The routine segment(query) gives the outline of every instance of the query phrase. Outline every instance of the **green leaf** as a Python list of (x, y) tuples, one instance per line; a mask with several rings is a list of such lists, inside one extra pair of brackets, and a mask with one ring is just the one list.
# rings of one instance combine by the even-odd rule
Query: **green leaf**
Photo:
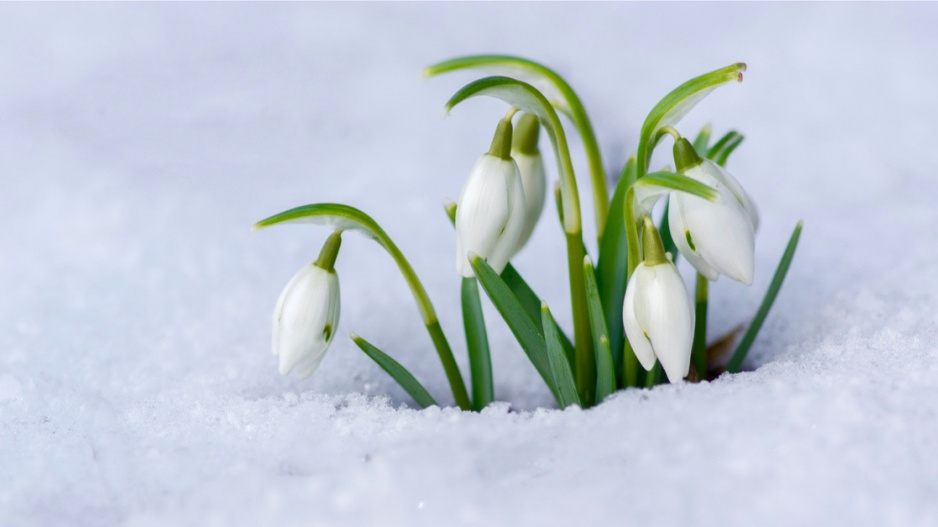
[(609, 341), (617, 371), (620, 371), (621, 361), (624, 343), (624, 331), (622, 317), (622, 309), (626, 286), (626, 278), (628, 271), (628, 251), (625, 230), (624, 213), (625, 215), (624, 201), (628, 188), (634, 180), (635, 172), (635, 160), (632, 156), (626, 164), (613, 196), (603, 238), (599, 248), (599, 256), (596, 271), (596, 276), (609, 336)]
[(734, 373), (738, 372), (749, 350), (769, 312), (782, 285), (795, 253), (802, 229), (802, 222), (799, 222), (793, 232), (773, 277), (767, 292), (742, 340), (734, 352), (726, 368), (727, 372)]
[(383, 229), (369, 216), (360, 210), (347, 205), (330, 203), (322, 203), (296, 207), (267, 218), (256, 223), (252, 230), (256, 230), (283, 223), (310, 223), (329, 226), (338, 230), (357, 230), (374, 240), (385, 249), (395, 262), (408, 285), (416, 302), (422, 318), (440, 359), (457, 404), (461, 408), (467, 410), (471, 408), (469, 397), (460, 371), (447, 341), (439, 325), (439, 321), (428, 295), (413, 268), (396, 245)]
[(541, 310), (543, 331), (545, 336), (546, 348), (549, 364), (557, 386), (558, 403), (562, 409), (572, 405), (581, 405), (570, 364), (567, 359), (557, 333), (555, 323), (546, 304), (542, 304)]
[(705, 156), (708, 150), (708, 147), (712, 132), (712, 128), (710, 124), (708, 124), (702, 127), (692, 144), (698, 155)]
[(471, 374), (473, 408), (479, 411), (493, 401), (494, 397), (493, 378), (490, 351), (477, 283), (475, 278), (462, 278), (461, 296), (463, 316)]
[(569, 234), (577, 234), (582, 232), (578, 192), (573, 168), (565, 133), (555, 110), (543, 95), (531, 85), (521, 81), (507, 77), (486, 77), (464, 86), (447, 102), (445, 108), (448, 113), (458, 104), (470, 98), (478, 96), (488, 96), (500, 99), (514, 107), (537, 116), (543, 126), (553, 146), (562, 188), (564, 230)]
[(656, 144), (659, 130), (666, 126), (673, 126), (714, 89), (729, 82), (742, 80), (742, 72), (746, 70), (746, 65), (742, 63), (737, 63), (689, 80), (670, 92), (651, 111), (644, 122), (641, 130), (637, 157), (638, 163), (638, 177), (642, 178), (645, 174), (650, 161), (652, 152)]
[(429, 77), (448, 72), (470, 69), (484, 69), (495, 74), (514, 78), (528, 83), (543, 94), (553, 107), (566, 115), (574, 124), (581, 137), (589, 165), (596, 209), (597, 235), (602, 239), (607, 221), (608, 193), (604, 168), (601, 155), (592, 125), (584, 106), (575, 92), (565, 80), (553, 70), (539, 63), (516, 56), (502, 55), (476, 55), (455, 58), (432, 65), (425, 69), (423, 73)]
[[(500, 275), (502, 279), (519, 301), (525, 312), (535, 324), (540, 324), (540, 307), (542, 302), (540, 298), (518, 272), (510, 262)], [(567, 335), (557, 326), (558, 334), (570, 361), (574, 361), (575, 351), (573, 344)]]
[(596, 279), (591, 261), (587, 255), (583, 262), (587, 301), (597, 371), (595, 400), (597, 404), (616, 390), (616, 371), (609, 342), (607, 329)]
[(738, 132), (730, 131), (721, 138), (707, 153), (707, 157), (715, 162), (720, 166), (724, 166), (729, 156), (744, 140), (744, 136)]
[(545, 345), (544, 338), (540, 324), (535, 324), (525, 312), (521, 304), (502, 279), (483, 259), (476, 255), (470, 255), (470, 261), (477, 278), (488, 296), (507, 324), (529, 359), (543, 379), (556, 399), (560, 401), (557, 390), (554, 383)]
[(395, 360), (359, 336), (352, 334), (351, 338), (361, 350), (373, 360), (399, 384), (414, 400), (419, 405), (424, 408), (438, 404), (429, 393), (417, 379), (405, 368)]

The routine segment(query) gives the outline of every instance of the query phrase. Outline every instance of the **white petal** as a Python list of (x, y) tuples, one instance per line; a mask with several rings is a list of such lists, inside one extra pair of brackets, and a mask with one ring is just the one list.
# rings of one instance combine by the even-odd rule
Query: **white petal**
[[(679, 251), (695, 269), (709, 280), (714, 281), (720, 276), (717, 271), (703, 259), (696, 249), (696, 243), (693, 239), (685, 221), (683, 209), (683, 200), (685, 196), (681, 193), (674, 192), (669, 198), (668, 219), (670, 232), (675, 245)], [(695, 243), (694, 248), (690, 246), (691, 240)]]
[(739, 204), (733, 199), (711, 202), (692, 196), (682, 196), (683, 216), (697, 251), (703, 259), (718, 272), (748, 285), (752, 282), (754, 266), (754, 236), (751, 220)]
[(525, 201), (525, 213), (524, 228), (521, 234), (516, 251), (520, 250), (528, 241), (543, 211), (546, 199), (546, 174), (542, 156), (540, 154), (532, 155), (520, 153), (512, 151), (512, 156), (518, 165)]
[(623, 309), (623, 322), (626, 335), (637, 358), (646, 371), (650, 371), (655, 363), (656, 357), (644, 328), (639, 324), (636, 310), (640, 308), (636, 304), (636, 291), (646, 286), (649, 269), (641, 262), (636, 268), (627, 286)]
[(757, 232), (759, 224), (759, 216), (757, 208), (753, 200), (732, 174), (731, 174), (722, 167), (708, 159), (704, 159), (703, 169), (710, 174), (729, 190), (747, 213), (753, 225), (753, 231)]
[[(679, 204), (679, 218), (682, 222), (693, 243), (691, 248), (690, 242), (677, 245), (695, 268), (710, 279), (716, 279), (704, 271), (714, 271), (746, 284), (751, 284), (754, 270), (754, 232), (751, 216), (722, 180), (723, 175), (712, 162), (706, 162), (686, 170), (685, 175), (710, 186), (718, 190), (718, 197), (714, 202), (683, 193), (676, 193), (676, 200)], [(679, 236), (673, 236), (677, 244)], [(694, 253), (700, 256), (695, 260)], [(707, 264), (701, 266), (701, 260)]]
[(525, 198), (520, 176), (515, 165), (514, 170), (508, 177), (509, 217), (504, 229), (497, 239), (496, 244), (487, 260), (495, 272), (501, 273), (511, 257), (516, 253), (519, 247), (518, 243), (525, 225)]
[(639, 324), (648, 336), (651, 346), (667, 375), (670, 382), (675, 383), (687, 376), (689, 370), (694, 328), (694, 312), (686, 287), (675, 266), (671, 262), (648, 267), (647, 278), (640, 282), (635, 294), (636, 316)]
[(272, 334), (272, 354), (275, 356), (279, 355), (279, 349), (280, 319), (283, 309), (284, 303), (290, 291), (294, 289), (297, 282), (306, 278), (308, 274), (312, 272), (313, 263), (304, 267), (293, 276), (284, 288), (278, 298), (273, 315)]
[[(279, 370), (282, 375), (287, 375), (296, 367), (302, 365), (302, 370), (306, 375), (311, 374), (328, 348), (331, 337), (335, 332), (339, 314), (339, 295), (338, 276), (333, 272), (328, 272), (314, 265), (309, 265), (298, 280), (292, 281), (285, 290), (286, 295), (282, 303), (275, 330), (275, 347), (279, 352), (280, 359)], [(330, 340), (325, 338), (328, 333)]]
[(487, 154), (480, 157), (473, 168), (462, 190), (458, 204), (456, 215), (457, 259), (456, 264), (457, 272), (466, 277), (475, 276), (465, 256), (472, 251), (487, 260), (495, 247), (498, 238), (506, 228), (510, 217), (509, 176), (517, 171), (514, 161), (501, 159)]

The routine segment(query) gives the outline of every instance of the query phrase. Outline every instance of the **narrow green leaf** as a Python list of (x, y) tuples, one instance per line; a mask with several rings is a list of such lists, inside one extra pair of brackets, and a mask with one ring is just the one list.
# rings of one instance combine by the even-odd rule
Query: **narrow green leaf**
[[(517, 298), (524, 310), (535, 324), (540, 324), (540, 311), (541, 299), (518, 272), (511, 263), (508, 263), (500, 276)], [(558, 326), (557, 329), (559, 336), (570, 361), (574, 360), (575, 349), (569, 337)]]
[(635, 179), (635, 160), (632, 156), (626, 164), (613, 196), (603, 238), (599, 248), (599, 255), (596, 272), (598, 285), (609, 336), (609, 341), (617, 371), (621, 370), (621, 362), (624, 344), (624, 331), (622, 317), (622, 309), (626, 286), (626, 278), (628, 271), (628, 250), (626, 238), (624, 216), (625, 212), (624, 201), (628, 188)]
[(698, 181), (677, 173), (661, 171), (649, 174), (633, 183), (629, 190), (633, 193), (634, 197), (632, 203), (628, 202), (629, 198), (627, 194), (623, 204), (627, 210), (631, 204), (633, 211), (633, 218), (636, 222), (642, 217), (651, 213), (652, 209), (660, 198), (673, 191), (685, 192), (711, 201), (716, 199), (718, 195), (716, 190)]
[(597, 235), (601, 241), (604, 234), (603, 226), (607, 223), (608, 191), (602, 158), (591, 122), (583, 104), (573, 89), (558, 73), (542, 64), (521, 57), (506, 55), (475, 55), (455, 58), (431, 65), (424, 70), (424, 75), (431, 76), (453, 71), (478, 68), (526, 82), (541, 92), (554, 108), (565, 114), (574, 124), (582, 140), (590, 170), (597, 224)]
[(587, 301), (596, 365), (596, 380), (595, 403), (599, 403), (616, 390), (616, 371), (608, 339), (608, 332), (593, 266), (587, 255), (583, 262)]
[(717, 164), (724, 167), (728, 159), (728, 158), (732, 153), (743, 141), (743, 137), (739, 136), (737, 140), (729, 144), (713, 159)]
[(744, 140), (744, 136), (736, 131), (730, 131), (725, 135), (707, 151), (706, 156), (721, 166), (724, 166), (729, 156)]
[(494, 397), (493, 378), (490, 351), (477, 283), (475, 278), (463, 278), (461, 296), (463, 316), (471, 374), (472, 396), (473, 408), (479, 411), (493, 401)]
[(777, 268), (766, 294), (742, 340), (734, 352), (726, 368), (727, 372), (734, 373), (738, 372), (749, 350), (769, 312), (782, 285), (795, 253), (802, 229), (802, 222), (799, 222), (793, 232)]
[(708, 150), (708, 147), (712, 132), (712, 128), (710, 124), (708, 124), (702, 127), (692, 144), (696, 152), (701, 156), (705, 156)]
[(424, 408), (438, 404), (425, 388), (410, 372), (394, 359), (380, 350), (376, 347), (353, 333), (351, 337), (361, 350), (373, 360), (397, 382), (414, 400), (419, 405)]
[(556, 112), (547, 99), (536, 88), (524, 82), (507, 77), (487, 77), (473, 82), (465, 86), (452, 96), (445, 106), (447, 113), (454, 107), (467, 99), (478, 96), (488, 96), (500, 99), (514, 107), (537, 116), (545, 130), (552, 144), (558, 168), (562, 190), (564, 217), (564, 230), (568, 233), (578, 234), (582, 231), (578, 193), (574, 171), (564, 130)]
[(643, 178), (635, 183), (636, 186), (654, 186), (663, 188), (669, 191), (679, 191), (684, 192), (709, 200), (714, 200), (718, 195), (717, 191), (703, 183), (678, 173), (659, 171), (647, 175)]
[(558, 393), (554, 383), (545, 346), (544, 338), (540, 324), (535, 324), (526, 313), (518, 300), (498, 274), (480, 257), (473, 255), (470, 261), (477, 278), (488, 296), (507, 324), (531, 362), (544, 380), (559, 403)]
[(557, 385), (558, 403), (562, 409), (574, 404), (581, 405), (570, 364), (567, 359), (555, 328), (555, 323), (546, 304), (542, 304), (541, 310), (542, 320), (542, 327), (545, 336), (546, 350), (551, 371)]
[(707, 360), (707, 344), (706, 340), (708, 307), (708, 297), (709, 281), (701, 274), (697, 272), (696, 276), (695, 299), (695, 322), (694, 335), (692, 349), (692, 361), (697, 372), (699, 380), (706, 380), (708, 367)]
[(637, 157), (638, 161), (638, 178), (644, 177), (658, 136), (658, 131), (664, 126), (673, 126), (714, 89), (729, 82), (742, 80), (742, 72), (746, 70), (746, 65), (742, 63), (737, 63), (694, 78), (680, 85), (663, 98), (651, 111), (644, 122), (641, 130)]

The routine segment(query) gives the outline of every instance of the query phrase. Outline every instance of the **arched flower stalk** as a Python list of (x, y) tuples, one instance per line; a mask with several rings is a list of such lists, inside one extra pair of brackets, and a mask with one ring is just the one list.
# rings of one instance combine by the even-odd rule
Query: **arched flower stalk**
[(375, 241), (387, 251), (397, 265), (402, 275), (410, 288), (425, 326), (437, 351), (448, 379), (456, 404), (462, 409), (470, 409), (471, 405), (466, 387), (448, 342), (440, 326), (437, 315), (424, 287), (410, 264), (390, 237), (372, 218), (360, 210), (347, 205), (330, 203), (322, 203), (297, 207), (280, 213), (257, 222), (254, 226), (255, 230), (286, 223), (310, 223), (329, 226), (334, 229), (359, 231)]

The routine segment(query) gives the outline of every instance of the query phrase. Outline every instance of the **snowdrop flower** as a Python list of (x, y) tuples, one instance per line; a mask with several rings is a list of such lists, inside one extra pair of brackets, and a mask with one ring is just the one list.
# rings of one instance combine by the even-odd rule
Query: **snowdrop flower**
[(534, 115), (525, 113), (519, 120), (513, 139), (511, 154), (518, 166), (525, 200), (525, 211), (524, 226), (516, 250), (519, 251), (528, 241), (542, 213), (545, 204), (547, 185), (543, 159), (538, 147), (540, 124), (538, 120)]
[(658, 358), (671, 383), (677, 383), (687, 376), (690, 364), (695, 320), (695, 312), (685, 285), (676, 267), (665, 255), (661, 239), (650, 218), (646, 216), (644, 220), (644, 261), (636, 267), (627, 286), (623, 309), (623, 319), (626, 335), (639, 361), (646, 370), (650, 371)]
[(674, 156), (678, 172), (713, 188), (719, 193), (716, 201), (710, 201), (681, 192), (672, 192), (669, 199), (669, 225), (675, 244), (683, 256), (703, 275), (710, 280), (715, 280), (722, 274), (748, 285), (752, 283), (754, 271), (754, 233), (758, 223), (758, 214), (752, 201), (735, 179), (717, 164), (707, 159), (700, 158), (686, 139), (682, 138), (675, 143)]
[(339, 318), (340, 306), (339, 283), (334, 264), (341, 241), (341, 231), (336, 231), (326, 242), (317, 261), (304, 267), (290, 280), (279, 297), (273, 316), (272, 354), (279, 357), (279, 371), (281, 375), (287, 375), (294, 370), (300, 379), (310, 376), (320, 364), (335, 334)]
[(501, 273), (516, 250), (524, 227), (525, 213), (525, 198), (518, 167), (510, 154), (512, 127), (510, 119), (500, 121), (489, 152), (481, 156), (475, 164), (462, 190), (456, 211), (456, 269), (463, 277), (473, 277), (474, 273), (467, 256), (471, 252), (485, 259), (496, 272)]

